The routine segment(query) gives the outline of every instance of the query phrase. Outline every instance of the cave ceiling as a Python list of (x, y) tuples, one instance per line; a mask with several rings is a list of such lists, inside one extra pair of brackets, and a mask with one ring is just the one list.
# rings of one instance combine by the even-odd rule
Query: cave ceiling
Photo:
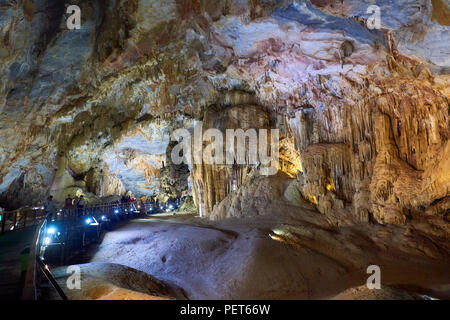
[[(202, 120), (210, 107), (258, 106), (262, 111), (284, 117), (287, 171), (291, 176), (302, 170), (299, 189), (322, 212), (351, 203), (361, 219), (373, 218), (382, 222), (401, 222), (407, 211), (423, 209), (429, 217), (447, 211), (450, 183), (450, 156), (448, 107), (450, 63), (449, 0), (364, 1), (360, 0), (278, 0), (200, 0), (64, 1), (0, 1), (0, 206), (12, 208), (35, 203), (51, 192), (62, 198), (68, 192), (89, 194), (92, 199), (130, 192), (138, 196), (158, 194), (162, 183), (161, 176), (172, 130), (192, 127), (194, 120)], [(200, 176), (192, 176), (192, 181), (200, 180), (213, 193), (210, 199), (198, 199), (210, 212), (226, 195), (220, 186), (203, 181), (204, 174), (218, 175), (214, 168), (193, 168)], [(67, 29), (67, 6), (74, 4), (81, 8), (81, 29)], [(376, 5), (380, 10), (380, 25), (373, 29), (367, 27), (369, 5)], [(443, 207), (428, 209), (437, 200)]]

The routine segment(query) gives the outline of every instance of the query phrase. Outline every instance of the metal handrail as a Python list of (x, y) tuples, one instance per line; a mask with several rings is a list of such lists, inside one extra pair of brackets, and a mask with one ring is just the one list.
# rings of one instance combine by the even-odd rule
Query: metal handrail
[[(31, 225), (35, 225), (38, 221), (39, 222), (45, 218), (45, 213), (43, 207), (25, 207), (11, 211), (0, 212), (0, 234), (8, 232), (15, 231), (19, 230)], [(87, 212), (95, 210), (108, 208), (110, 210), (114, 208), (127, 206), (131, 206), (136, 204), (134, 201), (129, 203), (113, 203), (89, 205), (85, 205), (82, 210), (83, 212)], [(78, 212), (79, 208), (73, 206), (70, 208), (63, 208), (57, 209), (56, 213), (61, 212), (65, 213), (63, 215), (69, 214), (72, 212)]]
[(12, 231), (16, 231), (35, 224), (43, 219), (44, 217), (43, 211), (41, 207), (33, 208), (29, 207), (25, 207), (16, 210), (3, 212), (0, 213), (0, 232), (1, 234)]
[(59, 285), (49, 269), (47, 265), (45, 265), (40, 257), (36, 256), (36, 260), (37, 264), (49, 282), (51, 283), (53, 287), (58, 293), (62, 300), (68, 300), (67, 296)]
[(41, 257), (41, 236), (46, 228), (47, 226), (47, 220), (44, 220), (38, 229), (36, 235), (34, 239), (34, 245), (30, 251), (29, 266), (27, 273), (25, 285), (24, 290), (22, 297), (23, 300), (37, 300), (38, 296), (37, 292), (38, 274), (38, 270), (40, 270), (58, 293), (62, 300), (68, 300), (67, 296), (57, 282), (47, 265), (44, 264)]
[(32, 243), (33, 244), (30, 249), (30, 253), (28, 261), (28, 267), (26, 277), (25, 284), (22, 297), (23, 300), (37, 300), (37, 285), (36, 287), (37, 279), (37, 259), (40, 255), (40, 250), (41, 236), (46, 226), (47, 222), (45, 219), (41, 224), (37, 230)]
[[(49, 269), (42, 260), (42, 252), (41, 251), (43, 238), (49, 220), (45, 218), (37, 230), (33, 241), (33, 245), (30, 251), (30, 255), (24, 291), (22, 299), (27, 300), (38, 300), (38, 271), (40, 270), (58, 293), (62, 300), (67, 300), (68, 299), (61, 287), (59, 285)], [(63, 221), (67, 218), (71, 218), (73, 214), (80, 215), (93, 214), (95, 210), (101, 209), (104, 214), (107, 210), (111, 215), (115, 209), (128, 209), (134, 207), (136, 210), (135, 203), (131, 202), (132, 203), (114, 203), (86, 206), (81, 209), (75, 207), (57, 210), (55, 218)], [(146, 210), (148, 206), (144, 204), (144, 208), (140, 208)]]

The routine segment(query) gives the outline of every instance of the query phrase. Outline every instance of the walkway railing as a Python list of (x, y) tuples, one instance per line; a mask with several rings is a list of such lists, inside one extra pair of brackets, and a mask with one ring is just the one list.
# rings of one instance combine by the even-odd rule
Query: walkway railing
[[(3, 212), (0, 213), (0, 235), (7, 232), (16, 231), (31, 226), (39, 224), (45, 217), (44, 207), (24, 207), (13, 211)], [(79, 214), (83, 215), (88, 214), (94, 214), (97, 212), (101, 211), (105, 214), (112, 214), (115, 209), (123, 207), (125, 209), (129, 207), (139, 211), (147, 209), (151, 205), (143, 205), (143, 208), (132, 202), (130, 203), (114, 203), (91, 205), (87, 205), (82, 209), (75, 207), (60, 209), (53, 213), (53, 218), (57, 218), (59, 220), (75, 216)]]
[[(30, 300), (35, 300), (40, 298), (39, 289), (42, 282), (46, 279), (59, 295), (61, 299), (66, 300), (67, 296), (58, 284), (49, 268), (46, 256), (52, 246), (58, 247), (56, 260), (61, 264), (65, 263), (72, 250), (77, 248), (72, 245), (78, 241), (78, 245), (85, 246), (85, 237), (88, 233), (99, 239), (101, 230), (111, 229), (111, 222), (139, 215), (147, 212), (150, 205), (137, 205), (134, 203), (109, 203), (111, 204), (90, 205), (80, 208), (75, 208), (59, 209), (50, 216), (44, 217), (42, 207), (36, 213), (36, 218), (31, 221), (42, 221), (37, 231), (30, 249), (30, 254), (27, 273), (23, 295), (23, 299)], [(8, 223), (16, 226), (9, 231), (17, 230), (21, 225)], [(14, 214), (7, 213), (7, 217), (14, 217)], [(27, 215), (33, 218), (34, 215)]]
[(44, 217), (44, 212), (42, 207), (26, 207), (8, 212), (0, 212), (0, 233), (2, 234), (6, 232), (14, 231), (38, 224)]

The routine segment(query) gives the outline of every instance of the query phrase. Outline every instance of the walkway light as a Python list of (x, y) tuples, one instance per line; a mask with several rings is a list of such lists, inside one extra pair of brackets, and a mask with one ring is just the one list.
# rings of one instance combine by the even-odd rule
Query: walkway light
[(50, 227), (47, 229), (47, 233), (51, 235), (52, 235), (56, 233), (56, 228), (54, 227)]
[(85, 221), (87, 225), (94, 226), (98, 226), (99, 224), (95, 218), (93, 217), (87, 217)]

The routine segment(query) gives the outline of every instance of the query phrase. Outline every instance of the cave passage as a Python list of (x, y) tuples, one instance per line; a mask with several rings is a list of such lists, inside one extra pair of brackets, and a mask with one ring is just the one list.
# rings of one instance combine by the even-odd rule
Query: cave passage
[[(338, 0), (179, 0), (87, 1), (76, 0), (44, 1), (0, 1), (0, 238), (0, 271), (0, 298), (58, 299), (55, 287), (73, 300), (118, 299), (364, 299), (397, 300), (450, 299), (450, 59), (450, 2), (441, 0), (388, 1)], [(68, 288), (68, 268), (82, 273), (82, 289), (74, 291)]]

